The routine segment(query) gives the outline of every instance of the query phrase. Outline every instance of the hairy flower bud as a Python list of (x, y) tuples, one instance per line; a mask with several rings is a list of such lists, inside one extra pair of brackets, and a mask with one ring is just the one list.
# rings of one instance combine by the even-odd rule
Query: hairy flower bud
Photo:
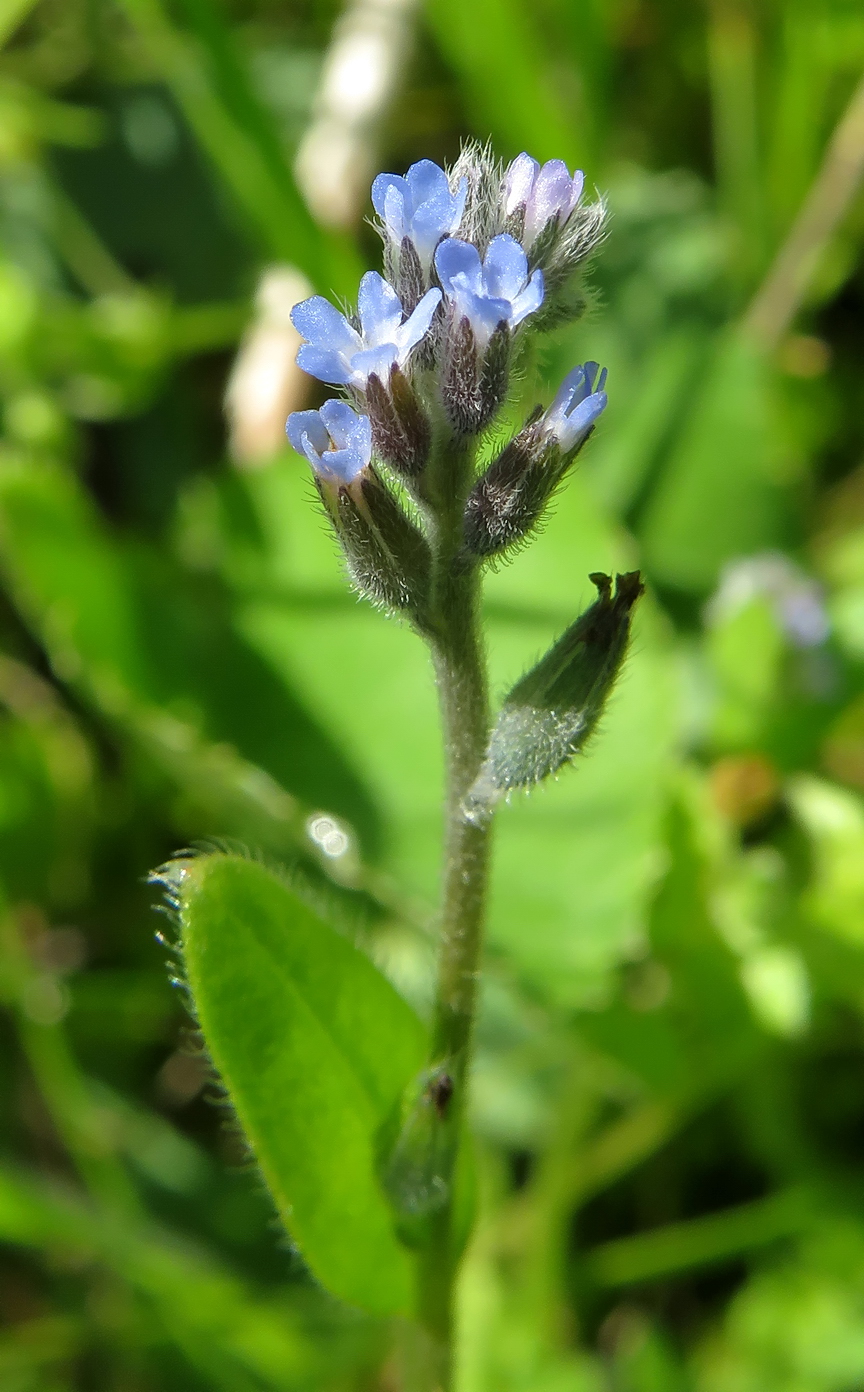
[(374, 603), (389, 610), (407, 612), (422, 624), (429, 584), (430, 558), (428, 543), (374, 469), (370, 466), (357, 480), (346, 486), (335, 485), (316, 476), (316, 484), (343, 550), (349, 575), (356, 588)]
[(597, 363), (589, 362), (574, 369), (567, 377), (545, 414), (539, 408), (477, 481), (467, 499), (464, 522), (464, 538), (468, 551), (481, 559), (496, 556), (522, 541), (534, 528), (559, 483), (593, 429), (596, 420), (606, 406), (605, 369), (600, 371)]
[(590, 575), (600, 595), (508, 695), (493, 729), (483, 766), (466, 800), (466, 813), (473, 821), (485, 822), (499, 799), (513, 789), (533, 786), (558, 770), (579, 752), (595, 729), (622, 664), (628, 642), (632, 608), (644, 589), (639, 571), (617, 576), (613, 597), (611, 577), (597, 573)]
[(391, 368), (387, 385), (374, 373), (366, 382), (366, 406), (372, 425), (372, 440), (376, 456), (408, 479), (419, 477), (424, 469), (428, 459), (431, 442), (431, 425), (410, 381), (395, 363)]

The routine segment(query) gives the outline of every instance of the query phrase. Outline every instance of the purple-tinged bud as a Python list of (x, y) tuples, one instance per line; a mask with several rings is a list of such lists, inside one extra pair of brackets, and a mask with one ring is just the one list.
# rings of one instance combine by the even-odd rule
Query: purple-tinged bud
[(428, 460), (431, 444), (431, 425), (412, 384), (395, 363), (391, 368), (387, 385), (376, 375), (369, 376), (366, 386), (366, 404), (372, 426), (372, 440), (376, 456), (407, 479), (415, 479), (422, 473)]
[(528, 250), (552, 221), (558, 226), (564, 226), (580, 203), (584, 185), (584, 174), (578, 170), (571, 176), (564, 161), (550, 160), (541, 167), (538, 162), (524, 152), (508, 166), (504, 180), (504, 214), (508, 218), (521, 213), (523, 246)]
[(485, 760), (465, 803), (466, 816), (479, 824), (487, 820), (499, 800), (515, 788), (528, 788), (556, 773), (583, 748), (598, 724), (621, 667), (629, 640), (632, 608), (644, 590), (639, 571), (617, 576), (613, 597), (611, 577), (599, 573), (589, 576), (598, 589), (597, 601), (573, 624), (508, 695), (491, 734)]

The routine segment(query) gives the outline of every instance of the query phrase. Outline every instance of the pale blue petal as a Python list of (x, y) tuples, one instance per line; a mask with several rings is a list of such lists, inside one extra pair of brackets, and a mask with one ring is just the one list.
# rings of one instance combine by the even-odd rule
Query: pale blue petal
[(444, 197), (450, 197), (449, 183), (443, 170), (431, 160), (424, 159), (412, 165), (408, 170), (405, 181), (411, 193), (413, 208), (417, 209), (421, 204), (433, 199), (437, 201)]
[(320, 413), (313, 410), (291, 412), (286, 423), (286, 431), (290, 442), (296, 453), (304, 453), (303, 437), (306, 436), (318, 454), (329, 447), (330, 442), (327, 429)]
[(537, 161), (524, 152), (511, 163), (506, 172), (504, 182), (505, 213), (512, 214), (519, 206), (527, 203), (540, 167)]
[(492, 239), (489, 245), (483, 265), (484, 288), (489, 296), (514, 301), (523, 289), (528, 275), (528, 265), (525, 253), (521, 245), (509, 234), (501, 234)]
[(324, 403), (320, 410), (320, 415), (334, 445), (339, 449), (352, 448), (362, 453), (364, 445), (368, 443), (371, 451), (371, 424), (367, 417), (358, 415), (348, 403), (338, 398), (333, 398)]
[(606, 392), (597, 392), (587, 397), (570, 413), (558, 427), (555, 432), (562, 449), (566, 451), (574, 447), (584, 436), (605, 408), (608, 400)]
[(371, 200), (376, 213), (381, 217), (386, 219), (387, 215), (385, 210), (387, 197), (391, 190), (397, 194), (403, 201), (408, 191), (408, 187), (403, 177), (387, 173), (380, 173), (373, 182), (371, 192)]
[(474, 295), (469, 292), (465, 301), (469, 319), (482, 347), (500, 323), (507, 323), (510, 318), (511, 306), (509, 300)]
[(566, 376), (545, 415), (545, 420), (548, 425), (552, 426), (585, 397), (590, 389), (586, 377), (586, 368), (579, 364)]
[(358, 295), (358, 308), (363, 334), (363, 347), (372, 347), (392, 339), (402, 320), (402, 307), (394, 288), (377, 272), (371, 271), (365, 274), (361, 280)]
[(394, 186), (388, 189), (384, 198), (384, 218), (388, 231), (395, 242), (400, 245), (404, 237), (410, 234), (410, 223), (406, 213), (406, 203), (410, 200), (410, 195), (406, 190), (405, 194)]
[(442, 298), (440, 289), (434, 288), (426, 292), (404, 325), (397, 331), (396, 340), (401, 350), (400, 362), (404, 360), (408, 353), (425, 335), (428, 331), (437, 308)]
[(351, 380), (351, 370), (344, 355), (334, 350), (307, 345), (303, 345), (297, 353), (297, 364), (310, 375), (330, 384), (343, 385)]
[(435, 254), (435, 265), (442, 285), (446, 293), (451, 294), (454, 278), (459, 276), (463, 284), (477, 294), (483, 294), (482, 270), (479, 253), (473, 245), (456, 238), (446, 238), (439, 246)]
[(316, 466), (316, 470), (324, 479), (337, 484), (349, 484), (362, 472), (368, 462), (354, 448), (346, 448), (329, 452), (323, 455)]
[(431, 263), (433, 254), (438, 242), (452, 230), (454, 197), (447, 193), (428, 200), (416, 210), (413, 216), (411, 228), (412, 236), (422, 264), (427, 268)]
[(385, 385), (389, 379), (390, 367), (399, 359), (399, 349), (396, 343), (388, 342), (370, 347), (355, 354), (351, 363), (352, 374), (351, 379), (355, 385), (362, 387), (369, 376), (376, 375)]
[(569, 216), (578, 204), (581, 198), (584, 187), (584, 172), (578, 169), (574, 174), (571, 184), (571, 190), (568, 204), (563, 210), (565, 219)]
[(304, 338), (316, 346), (350, 354), (360, 346), (359, 336), (340, 312), (322, 296), (317, 295), (296, 304), (291, 312), (292, 323)]
[(568, 206), (572, 193), (572, 179), (565, 163), (560, 160), (552, 160), (544, 164), (539, 172), (533, 189), (532, 208), (540, 226)]
[(542, 271), (538, 269), (534, 272), (528, 285), (513, 302), (512, 323), (513, 327), (519, 324), (530, 314), (538, 310), (543, 301), (545, 291)]

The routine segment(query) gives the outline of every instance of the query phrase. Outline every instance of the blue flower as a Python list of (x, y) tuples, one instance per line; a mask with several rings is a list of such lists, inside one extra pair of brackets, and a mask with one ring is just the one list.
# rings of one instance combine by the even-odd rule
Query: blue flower
[(564, 226), (580, 201), (584, 185), (584, 174), (577, 170), (572, 177), (563, 161), (554, 159), (541, 166), (524, 151), (511, 163), (505, 175), (504, 186), (505, 213), (509, 216), (521, 206), (525, 208), (523, 242), (529, 248), (552, 219)]
[(292, 322), (307, 342), (298, 352), (297, 364), (311, 375), (331, 384), (352, 386), (362, 391), (373, 373), (386, 383), (393, 364), (403, 367), (412, 349), (426, 335), (441, 297), (440, 289), (431, 289), (425, 294), (408, 319), (403, 322), (403, 309), (396, 292), (377, 272), (367, 272), (359, 286), (358, 307), (361, 328), (359, 332), (323, 296), (314, 296), (296, 305), (291, 314)]
[(571, 370), (541, 421), (544, 434), (553, 436), (563, 452), (567, 453), (580, 445), (607, 404), (607, 396), (604, 390), (607, 374), (606, 368), (600, 371), (597, 362), (588, 362)]
[(542, 304), (544, 293), (543, 273), (537, 269), (529, 279), (527, 258), (520, 244), (511, 236), (503, 234), (491, 239), (482, 265), (475, 245), (451, 237), (440, 244), (435, 255), (435, 265), (445, 293), (463, 317), (468, 318), (479, 346), (484, 347), (499, 324), (503, 323), (513, 329)]
[(405, 177), (384, 173), (377, 176), (372, 185), (372, 202), (389, 235), (398, 248), (406, 236), (413, 242), (424, 270), (428, 274), (436, 246), (441, 239), (457, 231), (463, 215), (468, 188), (467, 178), (461, 179), (456, 193), (452, 194), (446, 173), (430, 160), (422, 160), (409, 168)]
[(325, 482), (339, 486), (351, 484), (366, 469), (371, 460), (372, 444), (371, 422), (368, 417), (357, 414), (344, 400), (332, 399), (325, 402), (319, 411), (311, 410), (293, 412), (288, 418), (286, 429), (291, 445), (298, 453), (306, 456), (317, 475)]

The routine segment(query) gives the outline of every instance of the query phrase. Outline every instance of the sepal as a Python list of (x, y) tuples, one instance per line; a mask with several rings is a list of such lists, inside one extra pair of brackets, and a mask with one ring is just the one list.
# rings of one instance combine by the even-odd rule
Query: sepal
[(599, 591), (598, 599), (557, 641), (531, 672), (520, 680), (507, 697), (492, 732), (485, 760), (466, 799), (465, 812), (471, 820), (481, 823), (487, 819), (499, 799), (513, 789), (529, 787), (556, 773), (581, 750), (597, 725), (624, 658), (629, 638), (632, 608), (644, 589), (639, 571), (617, 576), (613, 597), (611, 577), (596, 572), (590, 578)]
[(356, 588), (374, 603), (392, 611), (408, 612), (416, 621), (421, 622), (426, 603), (431, 562), (428, 543), (374, 469), (370, 467), (358, 481), (346, 487), (335, 488), (316, 479), (316, 483), (342, 548), (350, 577)]
[(480, 349), (468, 318), (451, 312), (444, 334), (441, 393), (445, 414), (455, 433), (464, 436), (477, 435), (490, 423), (503, 403), (508, 388), (511, 345), (511, 335), (506, 323), (499, 324), (492, 334), (484, 351)]
[(387, 385), (376, 375), (370, 376), (366, 385), (366, 406), (372, 425), (372, 439), (375, 455), (407, 479), (416, 478), (422, 473), (428, 460), (431, 443), (431, 425), (409, 379), (395, 363), (391, 368)]

